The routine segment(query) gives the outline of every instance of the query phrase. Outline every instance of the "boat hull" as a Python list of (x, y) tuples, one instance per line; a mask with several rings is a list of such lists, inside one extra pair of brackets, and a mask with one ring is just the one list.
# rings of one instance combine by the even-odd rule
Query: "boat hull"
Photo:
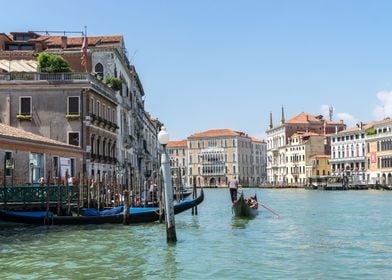
[[(233, 203), (232, 210), (235, 216), (238, 217), (254, 217), (257, 215), (258, 211), (258, 207), (250, 207), (248, 203), (247, 199), (244, 198), (243, 194), (241, 194), (238, 200)], [(256, 201), (257, 203), (257, 199), (256, 197)]]
[[(74, 225), (97, 224), (122, 224), (124, 217), (122, 213), (120, 214), (100, 216), (58, 216), (50, 214), (49, 215), (45, 212), (39, 212), (43, 214), (35, 216), (28, 213), (30, 212), (19, 212), (0, 210), (0, 221), (31, 224), (48, 225)], [(141, 209), (131, 208), (130, 211), (128, 223), (132, 224), (139, 223), (148, 223), (158, 221), (162, 217), (164, 220), (164, 215), (160, 216), (158, 207), (147, 211), (141, 211)], [(204, 200), (204, 193), (202, 189), (199, 197), (193, 200), (184, 201), (174, 205), (174, 213), (177, 214), (181, 213), (198, 205)]]

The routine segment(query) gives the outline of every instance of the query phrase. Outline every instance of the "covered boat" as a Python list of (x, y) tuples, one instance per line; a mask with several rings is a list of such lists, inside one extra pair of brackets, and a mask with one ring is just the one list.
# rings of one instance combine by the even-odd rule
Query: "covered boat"
[(232, 206), (232, 210), (235, 216), (238, 217), (254, 217), (257, 215), (258, 209), (258, 203), (256, 194), (248, 198), (244, 198), (243, 192), (241, 192), (239, 199), (235, 201), (234, 202)]
[[(122, 206), (102, 211), (98, 211), (94, 209), (87, 209), (83, 211), (81, 216), (58, 216), (49, 211), (42, 211), (26, 212), (14, 211), (0, 210), (0, 221), (34, 224), (57, 225), (73, 225), (96, 224), (103, 224), (107, 223), (116, 224), (122, 224), (124, 217), (123, 211), (125, 207)], [(130, 211), (128, 223), (141, 223), (154, 222), (159, 220), (161, 216), (158, 207), (148, 207), (144, 208), (140, 207), (133, 207), (128, 210)], [(204, 193), (202, 189), (200, 195), (195, 199), (190, 199), (182, 201), (174, 205), (174, 213), (177, 214), (181, 213), (198, 205), (204, 200)], [(165, 218), (163, 214), (161, 218)]]

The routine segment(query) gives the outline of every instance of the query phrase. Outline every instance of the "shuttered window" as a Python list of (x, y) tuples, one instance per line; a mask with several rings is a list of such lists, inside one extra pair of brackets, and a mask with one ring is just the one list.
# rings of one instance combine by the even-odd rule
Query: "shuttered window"
[(31, 115), (31, 97), (21, 97), (20, 100), (20, 114), (23, 115)]
[(68, 97), (68, 114), (74, 114), (79, 115), (79, 97)]

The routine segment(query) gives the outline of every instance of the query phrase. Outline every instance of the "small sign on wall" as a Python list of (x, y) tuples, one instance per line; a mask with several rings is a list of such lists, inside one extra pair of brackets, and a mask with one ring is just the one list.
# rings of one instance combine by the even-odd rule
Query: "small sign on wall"
[(371, 152), (370, 155), (370, 159), (371, 163), (376, 163), (377, 161), (377, 157), (375, 152)]

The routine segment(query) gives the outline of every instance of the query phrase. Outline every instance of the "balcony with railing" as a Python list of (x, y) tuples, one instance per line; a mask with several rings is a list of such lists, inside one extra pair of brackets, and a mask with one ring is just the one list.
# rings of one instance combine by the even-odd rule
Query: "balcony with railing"
[(56, 73), (30, 72), (12, 72), (8, 73), (0, 73), (0, 84), (6, 84), (14, 82), (19, 82), (23, 81), (29, 84), (33, 84), (46, 81), (50, 84), (58, 84), (65, 83), (69, 84), (81, 82), (88, 82), (91, 86), (93, 88), (99, 91), (114, 102), (115, 102), (115, 96), (116, 92), (94, 76), (89, 73), (78, 72)]

